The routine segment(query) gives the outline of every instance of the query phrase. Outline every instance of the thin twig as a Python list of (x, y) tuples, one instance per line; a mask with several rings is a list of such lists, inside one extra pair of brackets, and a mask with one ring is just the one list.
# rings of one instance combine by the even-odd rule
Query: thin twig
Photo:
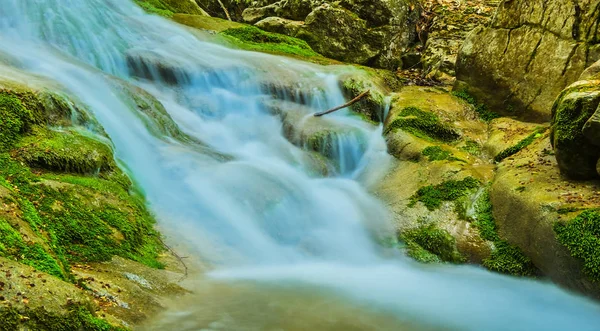
[(346, 108), (350, 106), (359, 101), (370, 94), (370, 90), (367, 90), (356, 97), (347, 103), (337, 107), (321, 112), (315, 113), (314, 115), (315, 117), (319, 117), (336, 111), (342, 109)]
[(188, 274), (188, 268), (184, 261), (183, 262), (183, 257), (182, 257), (175, 252), (171, 247), (164, 242), (160, 236), (158, 236), (158, 238), (162, 245), (168, 249), (177, 259), (183, 266), (184, 268), (184, 276), (178, 281), (180, 282), (187, 278)]

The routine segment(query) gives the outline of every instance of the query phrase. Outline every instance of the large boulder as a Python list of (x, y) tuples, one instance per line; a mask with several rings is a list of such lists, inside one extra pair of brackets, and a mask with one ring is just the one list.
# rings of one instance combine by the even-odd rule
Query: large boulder
[[(578, 228), (577, 217), (581, 211), (590, 209), (596, 210), (600, 205), (597, 193), (598, 181), (565, 181), (560, 175), (558, 165), (552, 154), (547, 133), (520, 152), (517, 157), (506, 159), (500, 163), (491, 190), (491, 200), (499, 234), (509, 242), (519, 247), (531, 260), (544, 276), (559, 284), (597, 298), (600, 297), (600, 287), (598, 282), (591, 277), (595, 273), (584, 267), (584, 262), (595, 259), (599, 255), (588, 249), (593, 247), (598, 238), (590, 240), (587, 232)], [(565, 240), (565, 230), (572, 229), (576, 239)], [(598, 226), (589, 221), (589, 227)]]
[(597, 24), (600, 14), (596, 9), (600, 1), (596, 0), (557, 0), (553, 1), (537, 0), (513, 0), (502, 2), (490, 26), (476, 28), (468, 37), (459, 53), (457, 65), (457, 88), (466, 89), (499, 112), (510, 115), (518, 115), (523, 119), (535, 121), (548, 120), (552, 104), (557, 95), (567, 86), (577, 80), (583, 70), (598, 59), (599, 55)]
[(244, 20), (269, 31), (284, 33), (305, 40), (316, 51), (328, 57), (342, 61), (390, 69), (396, 69), (402, 65), (401, 57), (416, 38), (416, 22), (419, 16), (414, 0), (378, 0), (374, 1), (358, 0), (346, 0), (334, 3), (321, 0), (283, 0), (261, 7), (254, 4), (243, 12)]
[(552, 110), (553, 117), (551, 138), (558, 164), (563, 174), (574, 179), (590, 179), (599, 177), (596, 165), (600, 157), (600, 116), (597, 112), (600, 101), (600, 82), (596, 80), (582, 80), (573, 84), (563, 91), (556, 101)]

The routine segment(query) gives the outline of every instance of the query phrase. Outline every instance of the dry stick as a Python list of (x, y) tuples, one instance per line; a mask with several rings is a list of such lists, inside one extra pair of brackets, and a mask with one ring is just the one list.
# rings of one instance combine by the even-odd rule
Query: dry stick
[(322, 112), (316, 113), (313, 115), (316, 117), (320, 117), (327, 114), (334, 112), (338, 110), (346, 108), (350, 106), (359, 101), (365, 97), (370, 94), (370, 90), (367, 90), (356, 97), (347, 103), (340, 106)]
[(173, 249), (163, 241), (163, 240), (160, 236), (156, 237), (158, 238), (162, 245), (168, 249), (176, 258), (183, 266), (185, 270), (184, 269), (184, 274), (182, 278), (179, 280), (180, 282), (187, 278), (188, 274), (188, 268), (184, 261), (183, 260), (184, 257), (182, 257), (176, 253), (174, 249)]
[(229, 21), (233, 21), (232, 20), (228, 11), (227, 8), (226, 8), (221, 0), (218, 0), (218, 2), (225, 13), (227, 18), (228, 18)]

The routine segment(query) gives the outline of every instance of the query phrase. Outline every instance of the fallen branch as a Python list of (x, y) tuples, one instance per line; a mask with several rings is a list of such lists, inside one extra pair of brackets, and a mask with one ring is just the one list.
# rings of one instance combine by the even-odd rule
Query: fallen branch
[(181, 282), (182, 281), (188, 276), (188, 268), (184, 261), (183, 260), (184, 257), (182, 257), (176, 253), (174, 249), (167, 245), (160, 236), (157, 236), (158, 239), (163, 246), (168, 249), (177, 260), (181, 263), (184, 268), (184, 274), (179, 281)]
[(233, 21), (232, 20), (230, 16), (229, 12), (226, 7), (221, 0), (218, 0), (219, 5), (220, 5), (224, 12), (226, 16), (229, 21)]
[(341, 109), (347, 108), (348, 107), (354, 104), (364, 98), (370, 94), (370, 90), (367, 90), (356, 97), (347, 103), (337, 107), (321, 112), (315, 113), (314, 116), (316, 117), (320, 117), (327, 114), (332, 113)]

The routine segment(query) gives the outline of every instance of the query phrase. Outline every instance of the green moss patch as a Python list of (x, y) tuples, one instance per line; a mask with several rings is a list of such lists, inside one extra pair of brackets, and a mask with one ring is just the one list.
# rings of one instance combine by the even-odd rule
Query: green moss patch
[(134, 0), (136, 4), (143, 8), (146, 12), (170, 18), (176, 13), (191, 14), (202, 15), (202, 11), (189, 0)]
[(453, 156), (453, 155), (450, 151), (446, 150), (439, 146), (431, 146), (426, 148), (422, 151), (422, 155), (426, 156), (427, 157), (429, 161), (440, 161), (444, 160), (453, 161), (459, 161), (464, 162), (464, 160), (462, 160)]
[(94, 312), (89, 308), (82, 305), (71, 304), (68, 308), (65, 314), (50, 313), (42, 308), (21, 310), (11, 307), (0, 308), (0, 319), (2, 322), (0, 325), (0, 331), (7, 331), (20, 330), (24, 328), (30, 330), (52, 331), (69, 330), (104, 331), (124, 331), (127, 329), (113, 326), (104, 320), (96, 317)]
[(399, 238), (407, 243), (408, 255), (419, 261), (428, 263), (433, 262), (437, 262), (435, 258), (430, 255), (433, 255), (442, 261), (454, 263), (462, 263), (467, 260), (457, 250), (455, 238), (445, 230), (438, 228), (433, 224), (405, 232)]
[(292, 55), (309, 58), (314, 57), (319, 57), (320, 55), (312, 50), (312, 49), (305, 41), (295, 38), (280, 34), (267, 32), (253, 26), (243, 26), (245, 27), (234, 28), (223, 31), (220, 34), (227, 37), (234, 45), (247, 50), (257, 51), (276, 54), (288, 55)]
[(497, 232), (497, 226), (493, 214), (493, 208), (490, 200), (489, 191), (485, 190), (479, 197), (475, 204), (475, 214), (472, 220), (472, 224), (478, 229), (480, 234), (483, 239), (493, 242), (494, 246), (490, 257), (483, 261), (483, 266), (492, 271), (517, 276), (533, 276), (537, 274), (537, 270), (529, 258), (517, 247), (501, 239)]
[(106, 144), (72, 131), (58, 132), (39, 128), (35, 130), (35, 134), (26, 136), (22, 140), (17, 146), (15, 153), (19, 159), (23, 160), (33, 167), (57, 171), (72, 172), (84, 174), (91, 174), (103, 171), (108, 171), (115, 168), (115, 164), (112, 155), (112, 151)]
[(537, 139), (542, 137), (547, 128), (537, 128), (534, 132), (519, 142), (515, 145), (508, 148), (499, 153), (494, 159), (496, 162), (500, 162), (506, 158), (511, 156), (517, 153), (531, 144)]
[(475, 141), (468, 139), (470, 140), (466, 140), (465, 144), (463, 146), (459, 147), (459, 149), (472, 155), (477, 157), (481, 155), (482, 152), (480, 144)]
[(39, 244), (25, 241), (20, 233), (4, 219), (0, 219), (0, 236), (2, 239), (0, 243), (0, 255), (7, 257), (15, 257), (22, 263), (33, 267), (38, 270), (63, 279), (65, 275), (58, 261), (54, 258)]
[[(110, 260), (114, 254), (137, 261), (153, 267), (163, 266), (155, 260), (163, 249), (158, 234), (153, 228), (154, 219), (145, 207), (143, 197), (130, 193), (131, 188), (115, 180), (116, 175), (108, 176), (111, 180), (94, 177), (86, 177), (61, 174), (33, 174), (25, 167), (6, 154), (1, 154), (0, 159), (0, 174), (14, 189), (16, 200), (26, 202), (20, 204), (24, 219), (29, 221), (41, 233), (40, 238), (46, 241), (51, 249), (46, 252), (63, 266), (63, 273), (69, 274), (68, 264), (74, 262), (97, 262)], [(47, 256), (30, 243), (21, 242), (15, 239), (10, 243), (11, 249), (4, 249), (5, 256), (13, 257), (19, 261), (35, 267), (39, 270), (48, 272)], [(11, 233), (5, 223), (5, 232), (20, 236), (15, 227)], [(31, 259), (26, 256), (24, 261), (22, 251), (30, 252)], [(39, 253), (37, 259), (34, 253)], [(58, 275), (53, 270), (51, 274)]]
[(464, 90), (459, 91), (453, 91), (451, 94), (465, 101), (475, 107), (475, 110), (483, 121), (488, 122), (496, 118), (502, 117), (500, 115), (490, 110), (486, 105), (482, 103), (478, 103), (477, 99)]
[(0, 93), (0, 151), (4, 151), (12, 147), (19, 138), (22, 133), (24, 132), (27, 122), (32, 120), (32, 115), (30, 111), (26, 109), (18, 98), (12, 95), (5, 93)]
[(425, 264), (434, 263), (439, 263), (443, 262), (438, 256), (428, 251), (416, 243), (411, 241), (406, 241), (406, 252), (408, 256), (421, 263), (427, 263)]
[(558, 222), (554, 225), (554, 230), (557, 236), (558, 241), (568, 249), (572, 256), (583, 261), (584, 267), (584, 271), (589, 278), (595, 281), (600, 281), (600, 209), (591, 209), (582, 212), (576, 217), (570, 221)]
[(494, 242), (494, 248), (490, 257), (483, 261), (483, 266), (492, 271), (517, 276), (533, 276), (538, 272), (530, 260), (519, 248), (504, 241)]
[(451, 142), (460, 138), (460, 134), (448, 125), (441, 123), (438, 117), (432, 113), (423, 111), (415, 107), (407, 107), (400, 112), (397, 117), (389, 126), (386, 131), (387, 133), (393, 130), (400, 129), (410, 133), (418, 137), (446, 142)]
[(444, 201), (455, 201), (462, 197), (466, 196), (471, 193), (482, 184), (476, 179), (472, 177), (467, 177), (462, 180), (450, 180), (434, 186), (426, 186), (419, 189), (411, 198), (409, 206), (413, 206), (418, 202), (422, 202), (428, 209), (432, 211), (440, 207)]

